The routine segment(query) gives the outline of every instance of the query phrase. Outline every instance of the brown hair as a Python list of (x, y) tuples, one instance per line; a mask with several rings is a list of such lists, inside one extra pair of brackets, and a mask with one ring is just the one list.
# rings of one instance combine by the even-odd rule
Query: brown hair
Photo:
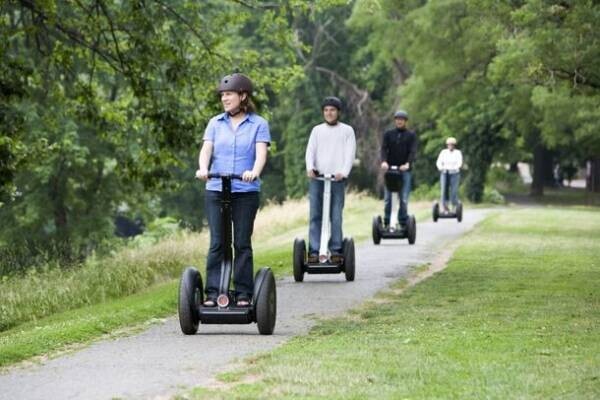
[(254, 113), (256, 109), (256, 108), (250, 97), (249, 93), (245, 92), (241, 92), (246, 94), (246, 95), (245, 99), (241, 100), (240, 105), (240, 110), (247, 114), (248, 113)]

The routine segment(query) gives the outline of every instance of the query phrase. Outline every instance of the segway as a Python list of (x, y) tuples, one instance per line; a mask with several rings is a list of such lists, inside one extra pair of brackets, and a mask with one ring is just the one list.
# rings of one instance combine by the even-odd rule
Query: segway
[(304, 273), (313, 274), (335, 274), (344, 272), (347, 281), (353, 281), (355, 277), (355, 248), (353, 238), (344, 238), (342, 245), (342, 256), (336, 260), (332, 260), (328, 250), (328, 242), (331, 234), (330, 217), (331, 189), (331, 183), (334, 179), (334, 175), (326, 175), (318, 174), (315, 179), (324, 181), (323, 203), (320, 246), (318, 262), (308, 262), (306, 244), (304, 239), (298, 238), (294, 239), (293, 252), (293, 274), (296, 282), (302, 282), (304, 278)]
[(235, 294), (230, 288), (233, 258), (232, 236), (231, 191), (231, 183), (233, 179), (243, 179), (238, 175), (231, 175), (209, 174), (210, 179), (220, 178), (222, 182), (221, 216), (222, 220), (222, 241), (224, 248), (224, 255), (221, 265), (221, 271), (219, 293), (216, 307), (207, 307), (203, 306), (204, 299), (202, 278), (200, 272), (193, 266), (188, 267), (184, 270), (180, 283), (178, 308), (179, 320), (182, 332), (187, 335), (197, 334), (199, 323), (206, 324), (248, 324), (256, 322), (260, 334), (269, 335), (273, 333), (276, 320), (276, 288), (274, 276), (270, 268), (266, 267), (260, 269), (256, 274), (252, 299), (250, 305), (246, 307), (239, 307), (235, 305)]
[[(438, 201), (436, 201), (433, 206), (432, 213), (433, 222), (437, 222), (439, 218), (440, 219), (451, 219), (456, 218), (459, 223), (462, 221), (463, 211), (463, 205), (459, 200), (454, 211), (440, 211), (440, 206)], [(449, 171), (444, 171), (445, 177), (444, 194), (444, 198), (448, 203), (449, 199)]]
[[(381, 216), (375, 216), (372, 221), (372, 237), (374, 245), (379, 245), (382, 239), (408, 239), (409, 245), (414, 245), (416, 238), (416, 220), (413, 214), (409, 216), (405, 227), (400, 226), (399, 222), (395, 225), (390, 222), (389, 227), (385, 228)], [(398, 166), (390, 166), (388, 171), (384, 174), (384, 183), (387, 189), (390, 193), (392, 204), (390, 216), (393, 221), (395, 213), (393, 209), (393, 201), (394, 193), (401, 192), (402, 186), (402, 176)]]

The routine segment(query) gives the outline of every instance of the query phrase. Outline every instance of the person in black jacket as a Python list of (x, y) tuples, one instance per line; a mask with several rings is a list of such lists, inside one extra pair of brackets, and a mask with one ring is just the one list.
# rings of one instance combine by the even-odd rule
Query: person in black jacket
[[(381, 150), (381, 168), (384, 172), (389, 170), (391, 166), (397, 166), (400, 172), (402, 179), (402, 190), (399, 196), (400, 204), (398, 215), (398, 221), (404, 229), (408, 218), (408, 200), (411, 189), (411, 174), (412, 166), (416, 156), (417, 146), (417, 141), (416, 134), (407, 128), (408, 114), (403, 110), (399, 110), (394, 115), (396, 128), (389, 130), (384, 133)], [(390, 225), (390, 220), (392, 200), (392, 193), (386, 188), (384, 188), (385, 192), (384, 201), (384, 224), (387, 230)]]

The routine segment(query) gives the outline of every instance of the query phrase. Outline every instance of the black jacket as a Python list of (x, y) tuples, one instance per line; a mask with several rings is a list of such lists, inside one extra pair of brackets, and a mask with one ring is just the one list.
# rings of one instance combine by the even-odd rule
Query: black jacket
[(383, 138), (381, 149), (381, 162), (385, 161), (390, 165), (399, 166), (408, 162), (410, 163), (410, 167), (411, 169), (416, 156), (417, 148), (417, 138), (415, 132), (405, 129), (394, 128), (385, 132)]

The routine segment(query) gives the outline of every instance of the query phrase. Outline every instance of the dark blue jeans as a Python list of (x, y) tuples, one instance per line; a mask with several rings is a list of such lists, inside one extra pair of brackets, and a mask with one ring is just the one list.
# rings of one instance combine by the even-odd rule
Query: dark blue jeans
[[(402, 187), (401, 192), (398, 193), (398, 200), (400, 203), (398, 214), (398, 220), (401, 225), (406, 225), (408, 218), (408, 210), (407, 212), (408, 201), (411, 189), (411, 171), (403, 171), (399, 173), (402, 175)], [(393, 193), (386, 188), (384, 188), (384, 224), (389, 226), (392, 207), (392, 199)]]
[[(244, 193), (232, 193), (233, 242), (234, 246), (233, 279), (236, 295), (252, 296), (254, 283), (253, 278), (253, 254), (251, 239), (255, 217), (259, 206), (259, 192), (248, 192)], [(207, 268), (206, 295), (213, 297), (218, 295), (221, 271), (221, 265), (224, 255), (224, 244), (222, 238), (221, 203), (222, 193), (217, 191), (206, 191), (205, 202), (205, 208), (210, 231), (210, 245), (207, 256)]]
[[(342, 223), (345, 194), (345, 180), (331, 183), (331, 201), (330, 206), (331, 236), (328, 245), (329, 251), (333, 253), (341, 253), (342, 249), (343, 234), (342, 229)], [(310, 213), (309, 238), (309, 253), (318, 253), (320, 245), (323, 201), (323, 196), (324, 182), (316, 179), (311, 179), (309, 185)]]
[(442, 172), (440, 176), (441, 196), (441, 202), (443, 207), (447, 207), (448, 203), (448, 199), (455, 208), (458, 203), (458, 189), (460, 181), (460, 173), (454, 173), (448, 174), (449, 179), (449, 187), (448, 189), (449, 199), (445, 197), (445, 185), (447, 184), (446, 179), (446, 174)]

